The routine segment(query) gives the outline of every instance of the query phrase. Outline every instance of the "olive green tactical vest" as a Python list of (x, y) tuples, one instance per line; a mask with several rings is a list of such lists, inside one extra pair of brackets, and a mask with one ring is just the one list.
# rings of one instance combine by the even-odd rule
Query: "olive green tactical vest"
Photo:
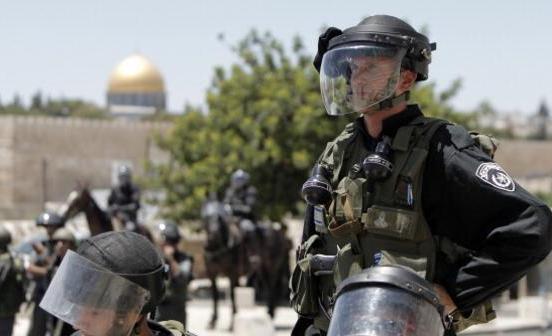
[[(331, 182), (334, 189), (334, 197), (330, 206), (322, 210), (326, 215), (327, 230), (318, 230), (326, 248), (318, 253), (337, 254), (333, 275), (318, 278), (318, 285), (323, 297), (329, 298), (319, 303), (320, 309), (331, 306), (336, 286), (344, 279), (368, 267), (379, 265), (399, 265), (408, 267), (429, 281), (433, 279), (435, 260), (435, 245), (423, 213), (421, 201), (422, 178), (430, 140), (434, 132), (447, 121), (423, 117), (418, 117), (409, 124), (400, 128), (392, 140), (393, 160), (394, 167), (391, 176), (383, 181), (375, 182), (372, 191), (368, 191), (368, 182), (359, 166), (369, 153), (365, 147), (363, 138), (355, 128), (354, 124), (349, 124), (341, 135), (329, 144), (318, 162), (333, 171)], [(329, 314), (323, 311), (314, 319), (316, 328), (327, 330), (329, 323)]]

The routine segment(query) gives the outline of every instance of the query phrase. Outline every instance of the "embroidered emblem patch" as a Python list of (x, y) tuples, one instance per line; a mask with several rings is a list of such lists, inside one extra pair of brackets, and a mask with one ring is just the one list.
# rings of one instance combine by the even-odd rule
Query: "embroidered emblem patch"
[(505, 172), (503, 168), (496, 163), (492, 162), (487, 162), (479, 165), (476, 171), (476, 176), (480, 178), (480, 179), (496, 188), (507, 191), (513, 192), (515, 189), (515, 184), (512, 178)]
[(377, 219), (377, 220), (374, 221), (374, 225), (378, 228), (383, 229), (385, 229), (390, 225), (386, 222), (385, 213), (381, 212), (383, 213), (380, 213)]

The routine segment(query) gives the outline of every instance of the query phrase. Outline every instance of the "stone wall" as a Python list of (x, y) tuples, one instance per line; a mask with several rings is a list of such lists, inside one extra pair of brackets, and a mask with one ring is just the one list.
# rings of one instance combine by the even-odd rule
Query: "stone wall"
[(112, 182), (113, 169), (119, 164), (124, 163), (131, 164), (137, 176), (144, 174), (144, 165), (146, 161), (161, 162), (167, 159), (167, 155), (156, 148), (154, 138), (156, 133), (166, 133), (170, 128), (170, 124), (149, 122), (116, 120), (116, 121), (69, 118), (25, 117), (0, 116), (0, 219), (31, 218), (43, 209), (44, 202), (62, 202), (76, 186), (77, 181), (88, 182), (91, 188), (109, 188)]

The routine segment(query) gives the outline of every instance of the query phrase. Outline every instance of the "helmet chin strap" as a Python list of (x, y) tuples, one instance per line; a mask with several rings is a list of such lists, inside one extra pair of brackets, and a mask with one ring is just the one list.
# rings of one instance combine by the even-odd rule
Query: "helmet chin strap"
[(405, 101), (408, 101), (410, 97), (410, 91), (406, 91), (401, 94), (397, 96), (388, 98), (373, 106), (368, 109), (364, 112), (361, 114), (370, 115), (374, 114), (382, 110), (390, 108), (399, 104)]

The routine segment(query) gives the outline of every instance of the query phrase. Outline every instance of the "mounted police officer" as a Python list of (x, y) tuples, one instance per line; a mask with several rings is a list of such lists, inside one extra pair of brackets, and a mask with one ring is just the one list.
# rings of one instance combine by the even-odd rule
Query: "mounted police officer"
[(308, 203), (303, 234), (303, 242), (298, 251), (298, 264), (290, 280), (292, 304), (300, 316), (292, 335), (326, 333), (334, 304), (336, 287), (346, 278), (373, 266), (396, 265), (409, 268), (432, 284), (444, 308), (443, 319), (454, 321), (454, 330), (461, 330), (475, 323), (483, 323), (495, 317), (489, 299), (510, 286), (526, 273), (528, 269), (544, 259), (551, 249), (551, 214), (548, 207), (517, 184), (490, 156), (492, 150), (487, 150), (463, 128), (443, 120), (425, 117), (418, 106), (407, 104), (414, 83), (428, 79), (428, 68), (435, 45), (404, 21), (388, 15), (374, 15), (343, 31), (332, 27), (320, 36), (314, 65), (320, 73), (321, 92), (327, 113), (333, 115), (355, 113), (361, 116), (348, 125), (341, 134), (327, 145), (302, 190)]
[(118, 182), (111, 190), (111, 192), (108, 198), (108, 212), (112, 219), (117, 219), (121, 224), (125, 226), (124, 229), (135, 230), (137, 223), (137, 213), (140, 207), (140, 190), (132, 181), (132, 172), (130, 166), (123, 165), (118, 168), (117, 176)]
[(31, 300), (34, 304), (30, 329), (27, 336), (42, 336), (46, 333), (49, 315), (40, 308), (39, 304), (50, 282), (52, 273), (51, 272), (56, 259), (55, 248), (56, 243), (53, 238), (56, 232), (64, 226), (64, 221), (60, 216), (53, 212), (49, 211), (45, 211), (38, 216), (36, 220), (36, 226), (45, 228), (48, 238), (46, 241), (33, 244), (33, 248), (37, 255), (36, 261), (25, 266), (27, 272), (30, 276), (34, 283), (34, 289), (31, 295)]
[(256, 220), (255, 208), (257, 200), (257, 191), (255, 187), (250, 184), (250, 174), (239, 168), (232, 174), (230, 186), (226, 191), (224, 199), (224, 203), (234, 218), (236, 218), (239, 229), (246, 242), (253, 250), (257, 251), (262, 240), (262, 232)]
[(188, 291), (188, 285), (193, 277), (192, 266), (193, 268), (193, 257), (179, 249), (179, 244), (182, 238), (177, 225), (168, 219), (159, 224), (162, 239), (161, 248), (165, 261), (169, 267), (169, 280), (165, 297), (158, 306), (158, 314), (157, 318), (160, 320), (175, 320), (181, 322), (186, 328), (186, 318), (187, 320), (186, 306)]
[(226, 191), (224, 201), (230, 208), (234, 216), (254, 222), (255, 220), (255, 207), (257, 199), (257, 191), (255, 187), (250, 184), (250, 174), (240, 168), (232, 174), (230, 186)]
[(16, 315), (19, 310), (20, 305), (24, 302), (25, 296), (23, 284), (24, 276), (24, 269), (22, 260), (13, 256), (8, 249), (12, 239), (10, 232), (2, 226), (0, 226), (0, 315), (0, 335), (4, 335), (8, 336), (12, 335), (13, 327)]
[(166, 278), (168, 269), (154, 246), (144, 236), (128, 231), (101, 233), (81, 243), (76, 253), (68, 251), (40, 305), (47, 311), (70, 324), (78, 330), (74, 335), (88, 335), (121, 336), (130, 334), (167, 336), (172, 335), (189, 335), (180, 323), (173, 321), (158, 323), (147, 319), (147, 314), (153, 313), (164, 295)]

